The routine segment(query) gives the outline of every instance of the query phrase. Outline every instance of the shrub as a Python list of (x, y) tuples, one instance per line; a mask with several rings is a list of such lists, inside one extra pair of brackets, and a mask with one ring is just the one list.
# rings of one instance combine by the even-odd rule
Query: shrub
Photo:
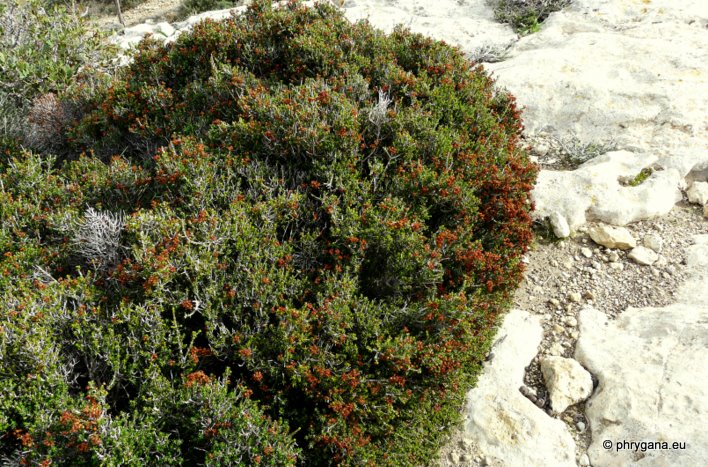
[[(451, 425), (487, 351), (498, 319), (522, 275), (521, 257), (531, 241), (529, 194), (536, 170), (518, 145), (521, 123), (512, 97), (495, 89), (492, 80), (457, 49), (399, 28), (387, 36), (364, 23), (350, 24), (333, 7), (321, 4), (310, 9), (295, 1), (277, 10), (267, 1), (255, 1), (242, 17), (200, 24), (171, 44), (143, 41), (133, 63), (81, 110), (86, 115), (71, 132), (70, 145), (80, 155), (56, 164), (29, 153), (17, 153), (0, 179), (4, 184), (0, 242), (10, 254), (0, 258), (0, 287), (10, 305), (0, 310), (0, 356), (12, 362), (9, 395), (33, 374), (30, 387), (0, 401), (0, 428), (6, 453), (34, 462), (80, 455), (86, 464), (123, 457), (159, 459), (159, 463), (273, 465), (416, 465), (434, 456), (445, 428)], [(72, 263), (65, 225), (87, 206), (102, 212), (125, 212), (118, 262), (99, 274), (91, 265)], [(35, 356), (21, 349), (44, 349)]]
[(508, 23), (519, 33), (523, 35), (533, 33), (538, 31), (542, 22), (553, 12), (558, 11), (570, 4), (572, 0), (488, 0), (493, 8), (497, 20), (503, 23)]
[(102, 270), (115, 264), (119, 258), (121, 246), (120, 237), (124, 224), (123, 215), (106, 212), (97, 212), (92, 208), (88, 208), (81, 221), (77, 223), (75, 236), (72, 240), (78, 254), (85, 259), (87, 263), (97, 270)]
[(38, 150), (50, 150), (60, 145), (64, 128), (72, 117), (69, 103), (59, 104), (55, 95), (63, 94), (66, 88), (79, 82), (86, 82), (93, 69), (103, 69), (107, 67), (111, 49), (104, 44), (100, 35), (89, 30), (82, 19), (67, 13), (63, 7), (46, 7), (42, 0), (7, 0), (0, 3), (0, 153), (4, 146), (16, 146), (11, 142), (35, 145)]

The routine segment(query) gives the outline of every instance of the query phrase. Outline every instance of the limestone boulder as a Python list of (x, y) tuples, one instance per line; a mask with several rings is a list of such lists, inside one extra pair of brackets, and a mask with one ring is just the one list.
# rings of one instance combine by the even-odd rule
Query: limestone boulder
[[(671, 0), (633, 1), (575, 0), (566, 8), (553, 14), (543, 23), (539, 32), (522, 38), (509, 49), (507, 61), (484, 64), (495, 76), (498, 84), (512, 92), (523, 107), (527, 135), (546, 133), (560, 140), (574, 139), (579, 147), (591, 145), (611, 147), (615, 150), (574, 170), (541, 172), (534, 194), (537, 218), (545, 218), (556, 212), (565, 218), (574, 233), (586, 222), (594, 220), (620, 225), (665, 214), (681, 199), (680, 188), (686, 178), (702, 178), (708, 167), (708, 136), (705, 110), (708, 106), (708, 52), (705, 47), (708, 3), (698, 0), (675, 2)], [(621, 185), (621, 178), (632, 178), (649, 166), (662, 167), (637, 187)]]
[[(679, 290), (677, 303), (659, 308), (627, 309), (613, 322), (601, 311), (591, 308), (582, 309), (579, 316), (580, 336), (576, 346), (575, 358), (598, 378), (599, 386), (586, 404), (586, 415), (590, 422), (593, 440), (588, 453), (592, 465), (636, 465), (641, 458), (641, 465), (708, 465), (708, 436), (701, 420), (708, 411), (708, 379), (704, 365), (708, 358), (708, 335), (705, 330), (708, 319), (708, 235), (696, 236), (696, 244), (686, 252), (690, 278)], [(686, 442), (687, 449), (651, 450), (617, 449), (617, 441), (631, 441)], [(601, 445), (605, 439), (613, 443), (609, 450)]]
[(481, 49), (503, 50), (519, 38), (509, 25), (501, 24), (495, 20), (493, 11), (486, 0), (467, 0), (463, 2), (458, 0), (414, 1), (366, 0), (346, 0), (343, 4), (344, 15), (351, 21), (367, 20), (374, 26), (390, 33), (396, 25), (402, 24), (411, 30), (460, 47), (471, 55), (478, 55)]
[(571, 231), (575, 232), (590, 220), (621, 226), (637, 221), (660, 216), (669, 212), (682, 197), (681, 186), (684, 174), (675, 169), (656, 170), (650, 177), (637, 186), (633, 186), (622, 183), (622, 179), (632, 179), (645, 168), (650, 167), (657, 158), (649, 154), (620, 151), (613, 151), (592, 159), (573, 171), (558, 171), (544, 170), (540, 172), (537, 183), (532, 193), (536, 207), (535, 218), (544, 218), (554, 215), (560, 215), (566, 220)]

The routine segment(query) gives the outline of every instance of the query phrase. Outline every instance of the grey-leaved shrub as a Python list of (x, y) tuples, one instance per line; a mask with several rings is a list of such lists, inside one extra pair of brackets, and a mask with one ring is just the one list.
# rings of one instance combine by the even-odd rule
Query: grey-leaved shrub
[(120, 254), (120, 236), (125, 223), (122, 213), (116, 213), (97, 211), (89, 207), (81, 220), (77, 222), (75, 236), (72, 242), (78, 254), (98, 271), (104, 270), (117, 262)]
[(558, 11), (571, 3), (571, 0), (488, 0), (488, 2), (493, 9), (496, 19), (503, 23), (509, 23), (518, 34), (525, 35), (538, 31), (542, 22), (553, 12)]

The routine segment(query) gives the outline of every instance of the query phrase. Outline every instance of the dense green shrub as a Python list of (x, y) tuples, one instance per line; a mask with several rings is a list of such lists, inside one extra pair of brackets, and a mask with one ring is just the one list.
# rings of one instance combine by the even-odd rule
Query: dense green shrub
[(2, 170), (0, 197), (0, 294), (0, 434), (5, 455), (30, 461), (117, 463), (120, 458), (149, 464), (272, 465), (410, 465), (423, 463), (436, 452), (443, 429), (454, 422), (464, 393), (486, 353), (497, 322), (522, 274), (521, 257), (531, 241), (529, 194), (536, 172), (517, 145), (522, 125), (512, 97), (493, 88), (493, 81), (457, 49), (400, 28), (388, 36), (363, 23), (351, 25), (331, 6), (303, 7), (298, 1), (274, 11), (268, 1), (256, 1), (242, 18), (202, 23), (170, 45), (144, 40), (133, 63), (79, 112), (85, 116), (72, 130), (69, 143), (78, 156), (62, 161), (29, 153), (15, 153)]
[(55, 96), (78, 82), (89, 83), (97, 77), (91, 70), (106, 68), (112, 49), (105, 45), (100, 34), (89, 30), (84, 20), (69, 13), (61, 6), (49, 8), (43, 0), (4, 0), (0, 5), (0, 153), (6, 146), (14, 146), (13, 142), (22, 142), (41, 150), (55, 148), (62, 138), (62, 129), (71, 119), (71, 109), (67, 103), (61, 104)]

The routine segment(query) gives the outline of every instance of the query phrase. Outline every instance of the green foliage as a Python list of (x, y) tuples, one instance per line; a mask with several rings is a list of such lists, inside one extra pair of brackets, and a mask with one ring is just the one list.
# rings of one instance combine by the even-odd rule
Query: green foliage
[(628, 182), (629, 186), (633, 186), (633, 187), (637, 186), (641, 184), (648, 178), (653, 174), (654, 170), (650, 167), (646, 167), (641, 170), (637, 175)]
[(268, 1), (256, 1), (242, 18), (200, 24), (171, 44), (143, 41), (133, 63), (89, 101), (81, 98), (83, 120), (72, 129), (68, 149), (80, 155), (63, 160), (16, 151), (0, 169), (0, 293), (4, 304), (0, 312), (0, 454), (33, 462), (116, 464), (129, 458), (157, 464), (220, 465), (413, 465), (425, 463), (436, 453), (444, 428), (450, 426), (490, 344), (496, 324), (522, 274), (521, 258), (531, 242), (530, 198), (536, 170), (518, 144), (522, 124), (512, 97), (495, 89), (490, 78), (456, 49), (400, 28), (388, 36), (361, 22), (353, 26), (332, 7), (320, 4), (309, 10), (296, 1), (274, 11)]
[(62, 125), (69, 112), (67, 107), (52, 106), (50, 102), (44, 102), (38, 110), (38, 122), (25, 122), (35, 98), (48, 93), (60, 94), (68, 87), (80, 82), (91, 82), (92, 70), (106, 66), (111, 49), (105, 46), (100, 35), (89, 30), (81, 18), (71, 15), (62, 7), (46, 7), (42, 0), (7, 0), (0, 3), (0, 152), (5, 148), (16, 147), (18, 142), (23, 140), (29, 127), (44, 126), (41, 130), (40, 142), (57, 138), (60, 132), (54, 127)]
[(531, 34), (540, 31), (540, 24), (553, 12), (558, 11), (568, 5), (571, 0), (488, 0), (493, 8), (497, 20), (503, 23), (509, 23), (518, 34), (525, 35)]

